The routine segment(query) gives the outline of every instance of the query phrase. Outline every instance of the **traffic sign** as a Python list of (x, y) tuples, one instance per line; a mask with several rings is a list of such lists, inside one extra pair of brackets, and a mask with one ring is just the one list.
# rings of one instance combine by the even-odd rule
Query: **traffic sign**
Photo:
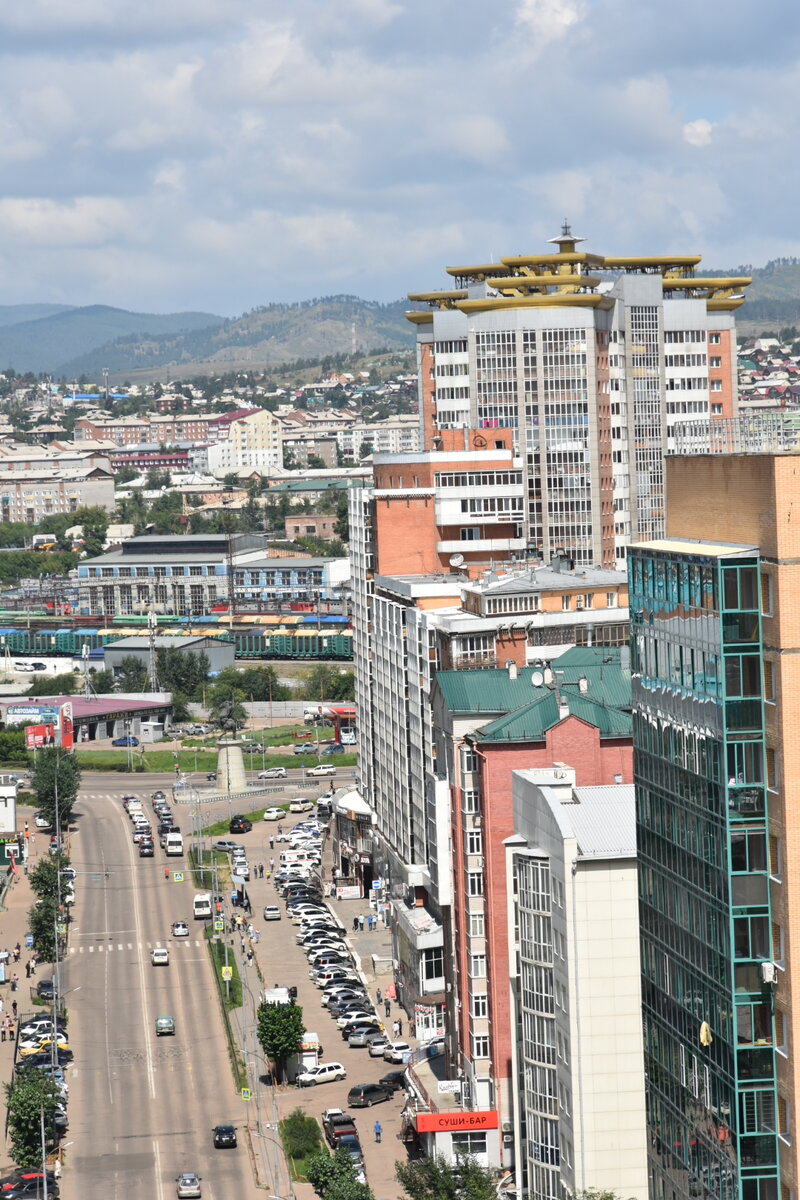
[(177, 872), (173, 872), (173, 878), (175, 882), (184, 882), (184, 873), (179, 871), (175, 871)]
[(228, 966), (223, 966), (221, 970), (222, 978), (226, 982), (232, 980), (232, 967)]
[(57, 923), (56, 928), (58, 934), (63, 936), (66, 932), (66, 924), (62, 923)]
[(224, 932), (224, 919), (214, 919), (214, 928), (215, 932)]
[(251, 1089), (247, 1088), (242, 1088), (241, 1091), (242, 1100), (247, 1101), (251, 1100), (252, 1096)]

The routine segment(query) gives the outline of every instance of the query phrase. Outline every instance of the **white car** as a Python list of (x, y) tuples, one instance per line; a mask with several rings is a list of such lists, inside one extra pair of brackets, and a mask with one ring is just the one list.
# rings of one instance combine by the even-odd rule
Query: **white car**
[(272, 807), (265, 810), (263, 819), (266, 821), (278, 821), (285, 817), (286, 815), (285, 811), (279, 808)]
[(336, 768), (330, 764), (320, 764), (307, 770), (307, 775), (311, 777), (330, 777), (336, 775)]
[(186, 921), (174, 921), (171, 928), (172, 936), (177, 938), (189, 936), (189, 927)]
[(289, 813), (302, 813), (311, 811), (312, 807), (311, 802), (303, 798), (298, 798), (290, 801), (289, 808)]
[(250, 870), (249, 865), (245, 859), (235, 859), (232, 865), (232, 873), (236, 876), (248, 882), (250, 878)]
[(151, 961), (153, 966), (162, 965), (169, 965), (169, 952), (168, 948), (162, 947), (157, 947), (152, 949), (151, 954)]
[(346, 1079), (346, 1071), (342, 1063), (335, 1062), (322, 1063), (317, 1066), (309, 1068), (297, 1075), (295, 1082), (299, 1086), (315, 1086), (321, 1083)]
[(401, 1064), (404, 1060), (404, 1056), (410, 1053), (412, 1049), (409, 1043), (402, 1041), (392, 1041), (386, 1047), (383, 1052), (383, 1059), (388, 1062)]
[(287, 778), (287, 769), (284, 767), (273, 767), (259, 772), (257, 777), (260, 779), (268, 779)]
[(45, 830), (51, 828), (51, 822), (42, 813), (38, 813), (35, 815), (34, 822), (36, 828)]

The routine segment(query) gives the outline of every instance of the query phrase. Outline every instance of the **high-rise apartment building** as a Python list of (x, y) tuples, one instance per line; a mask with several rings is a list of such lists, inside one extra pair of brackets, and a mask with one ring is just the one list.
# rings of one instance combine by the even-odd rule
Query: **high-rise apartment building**
[[(673, 539), (736, 539), (758, 548), (761, 654), (757, 665), (747, 653), (748, 676), (739, 680), (738, 673), (725, 676), (725, 707), (764, 704), (763, 763), (749, 757), (744, 766), (745, 793), (756, 817), (766, 803), (767, 841), (765, 864), (760, 831), (756, 841), (748, 840), (748, 862), (759, 861), (762, 880), (768, 875), (770, 928), (751, 924), (753, 957), (769, 971), (774, 962), (774, 989), (751, 979), (759, 1023), (752, 1024), (755, 1047), (748, 1052), (765, 1063), (774, 1047), (777, 1093), (776, 1110), (763, 1109), (759, 1118), (775, 1131), (779, 1156), (781, 1200), (791, 1200), (800, 1185), (797, 1114), (800, 1103), (800, 1057), (796, 1053), (795, 1032), (800, 1011), (800, 870), (797, 849), (800, 844), (800, 739), (798, 735), (798, 697), (800, 693), (800, 533), (795, 516), (800, 508), (800, 459), (795, 451), (776, 453), (775, 423), (757, 421), (733, 447), (741, 452), (667, 459), (667, 532)], [(748, 1098), (745, 1109), (732, 1110), (737, 1138), (749, 1131), (753, 1119)], [(753, 1195), (751, 1161), (744, 1164), (742, 1196)], [(739, 767), (726, 776), (739, 797)], [(726, 614), (728, 643), (737, 624)], [(739, 977), (741, 950), (737, 943), (734, 979)], [(766, 1003), (774, 1004), (774, 1019), (767, 1020)], [(741, 839), (731, 864), (741, 861)], [(775, 1194), (772, 1175), (765, 1194)], [(736, 913), (734, 934), (742, 928)], [(794, 436), (783, 438), (791, 448)], [(742, 1000), (753, 998), (743, 989)]]
[[(726, 521), (707, 520), (706, 501), (717, 514), (722, 498), (704, 472), (709, 460), (695, 460), (690, 478), (683, 469), (689, 460), (674, 460), (681, 464), (669, 481), (669, 531), (681, 534), (632, 546), (629, 555), (632, 690), (645, 1062), (650, 1200), (684, 1200), (708, 1196), (720, 1200), (778, 1200), (778, 1141), (790, 1136), (787, 1098), (779, 1102), (777, 1057), (787, 1054), (786, 1025), (774, 1009), (775, 983), (783, 967), (780, 928), (773, 926), (770, 873), (782, 870), (769, 854), (775, 808), (763, 704), (766, 685), (761, 626), (763, 562), (757, 538), (741, 543), (707, 541), (721, 526), (741, 537), (772, 522), (767, 491), (760, 498), (768, 507), (741, 522), (737, 495), (728, 494)], [(718, 486), (730, 460), (716, 459)], [(691, 487), (691, 495), (681, 497), (679, 481)], [(690, 541), (701, 525), (704, 540)]]
[(456, 285), (452, 290), (411, 294), (410, 298), (431, 308), (407, 314), (417, 327), (422, 447), (431, 449), (446, 430), (467, 429), (471, 449), (485, 449), (497, 428), (513, 429), (524, 485), (522, 534), (528, 546), (546, 561), (562, 550), (579, 565), (610, 567), (623, 562), (629, 541), (662, 535), (664, 526), (663, 460), (675, 423), (693, 418), (730, 417), (737, 413), (735, 311), (749, 278), (698, 278), (696, 255), (618, 258), (584, 252), (566, 224), (555, 242), (556, 253), (502, 258), (499, 263), (446, 268)]

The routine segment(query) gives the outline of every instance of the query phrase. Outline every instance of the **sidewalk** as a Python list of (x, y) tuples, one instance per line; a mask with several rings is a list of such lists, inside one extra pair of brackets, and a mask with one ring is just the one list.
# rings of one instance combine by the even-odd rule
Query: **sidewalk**
[[(327, 1084), (322, 1088), (297, 1088), (288, 1084), (265, 1088), (266, 1109), (272, 1105), (275, 1120), (282, 1119), (298, 1106), (317, 1119), (324, 1108), (334, 1106), (347, 1110), (346, 1095), (352, 1084), (376, 1079), (396, 1066), (368, 1056), (365, 1050), (354, 1050), (339, 1040), (330, 1016), (320, 1004), (320, 991), (309, 981), (307, 965), (295, 938), (298, 929), (287, 920), (284, 906), (270, 878), (250, 880), (246, 889), (251, 902), (254, 932), (261, 936), (251, 944), (257, 972), (244, 965), (239, 936), (234, 937), (233, 950), (247, 989), (252, 993), (260, 988), (294, 984), (298, 989), (298, 1003), (303, 1006), (306, 1028), (318, 1032), (323, 1043), (323, 1061), (343, 1061), (349, 1073), (345, 1083)], [(371, 911), (367, 899), (343, 900), (328, 898), (325, 902), (341, 924), (371, 998), (391, 1040), (394, 1020), (402, 1021), (402, 1032), (396, 1036), (416, 1047), (418, 1041), (409, 1035), (406, 1013), (393, 1001), (387, 1018), (384, 1007), (387, 990), (394, 983), (390, 929), (376, 920), (374, 932), (367, 931), (366, 918)], [(402, 1194), (394, 1172), (395, 1162), (408, 1156), (401, 1135), (402, 1090), (394, 1100), (372, 1109), (354, 1110), (365, 1158), (367, 1181), (376, 1196), (393, 1200)], [(266, 904), (279, 904), (283, 916), (280, 922), (263, 922), (261, 913)], [(316, 1195), (310, 1185), (296, 1182), (291, 1185), (298, 1200), (313, 1200)], [(253, 1039), (248, 1027), (253, 1022), (246, 1007), (241, 1013), (240, 1037)], [(323, 850), (323, 883), (330, 879), (330, 843), (327, 839)], [(376, 1145), (372, 1128), (377, 1118), (382, 1125), (382, 1143)], [(267, 861), (251, 846), (250, 868)], [(269, 1162), (262, 1178), (275, 1180), (275, 1166)], [(365, 917), (365, 930), (353, 930), (354, 918)], [(270, 1145), (264, 1143), (265, 1157), (275, 1158)], [(379, 1008), (375, 1003), (378, 988), (383, 999)]]

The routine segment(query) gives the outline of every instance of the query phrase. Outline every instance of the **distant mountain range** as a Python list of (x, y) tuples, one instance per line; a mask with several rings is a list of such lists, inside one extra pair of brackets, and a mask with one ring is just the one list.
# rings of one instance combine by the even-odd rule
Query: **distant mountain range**
[[(353, 346), (362, 354), (382, 349), (407, 350), (414, 344), (414, 329), (403, 317), (410, 305), (403, 299), (383, 304), (341, 294), (292, 304), (270, 304), (231, 320), (209, 313), (144, 314), (105, 306), (72, 307), (53, 304), (0, 305), (0, 371), (9, 367), (70, 379), (85, 375), (96, 382), (106, 367), (117, 380), (174, 375), (186, 376), (262, 368), (350, 352)], [(778, 259), (761, 268), (745, 266), (717, 271), (700, 266), (703, 275), (751, 275), (746, 304), (738, 312), (737, 323), (744, 332), (800, 325), (800, 259)]]
[(231, 320), (205, 313), (143, 314), (102, 306), (79, 308), (39, 305), (0, 308), (0, 370), (9, 366), (18, 371), (46, 372), (57, 378), (73, 379), (85, 375), (96, 381), (105, 367), (118, 379), (165, 372), (184, 375), (257, 368), (348, 352), (354, 347), (362, 353), (382, 348), (407, 349), (414, 343), (414, 330), (403, 316), (409, 304), (402, 300), (387, 304), (365, 301), (353, 296), (334, 296), (293, 304), (272, 304)]

